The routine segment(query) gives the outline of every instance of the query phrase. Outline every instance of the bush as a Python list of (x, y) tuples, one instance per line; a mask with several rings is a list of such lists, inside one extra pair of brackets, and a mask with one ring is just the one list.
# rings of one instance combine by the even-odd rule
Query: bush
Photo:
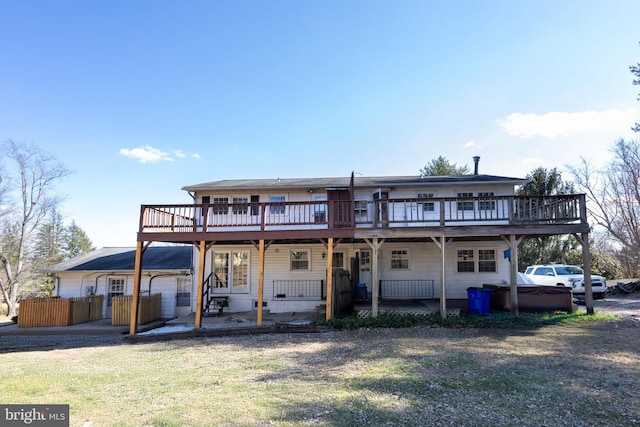
[(615, 320), (614, 316), (601, 314), (589, 315), (577, 312), (533, 313), (520, 313), (518, 317), (513, 317), (511, 313), (502, 312), (498, 313), (492, 313), (488, 316), (478, 316), (466, 314), (448, 317), (444, 319), (438, 314), (422, 315), (387, 315), (383, 314), (377, 317), (358, 318), (354, 315), (333, 318), (328, 321), (320, 321), (319, 323), (334, 329), (343, 329), (348, 330), (362, 328), (393, 328), (408, 327), (420, 324), (435, 325), (448, 328), (533, 328), (554, 324), (603, 320)]

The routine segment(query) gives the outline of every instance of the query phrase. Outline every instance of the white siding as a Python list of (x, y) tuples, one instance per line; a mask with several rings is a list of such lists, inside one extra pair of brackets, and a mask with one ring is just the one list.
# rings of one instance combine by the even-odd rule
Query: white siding
[[(326, 301), (301, 301), (281, 300), (274, 298), (273, 280), (286, 280), (297, 279), (326, 281), (327, 259), (327, 251), (323, 244), (272, 245), (266, 250), (265, 257), (264, 286), (263, 301), (267, 304), (265, 309), (274, 312), (305, 311), (314, 310)], [(504, 258), (503, 251), (507, 249), (507, 245), (499, 240), (489, 242), (452, 242), (447, 244), (445, 269), (446, 273), (446, 299), (467, 299), (467, 287), (478, 286), (489, 283), (507, 283), (509, 279), (509, 260)], [(410, 280), (414, 279), (433, 280), (435, 297), (440, 296), (440, 250), (434, 242), (393, 242), (383, 244), (379, 252), (379, 280)], [(211, 250), (250, 250), (250, 285), (248, 294), (230, 294), (229, 312), (241, 312), (255, 309), (254, 303), (258, 298), (258, 251), (252, 246), (216, 246)], [(457, 253), (458, 249), (474, 249), (477, 261), (477, 249), (494, 249), (496, 258), (496, 273), (486, 273), (457, 273)], [(290, 250), (309, 250), (311, 263), (309, 271), (291, 271), (289, 255)], [(409, 270), (391, 270), (391, 251), (395, 249), (405, 249), (409, 251)], [(370, 250), (367, 245), (360, 243), (355, 245), (347, 244), (336, 245), (335, 252), (344, 252), (345, 268), (350, 270), (352, 258), (356, 249)], [(212, 258), (210, 251), (207, 255), (207, 265), (205, 277), (210, 274)], [(197, 284), (194, 279), (193, 308), (196, 303)]]
[[(125, 295), (131, 295), (133, 291), (133, 287), (134, 277), (133, 272), (108, 274), (104, 273), (99, 273), (77, 272), (58, 272), (59, 279), (56, 292), (58, 296), (66, 298), (73, 297), (80, 297), (86, 295), (85, 290), (87, 286), (93, 286), (95, 294), (100, 294), (105, 295), (105, 307), (103, 307), (103, 316), (106, 312), (106, 308), (107, 282), (109, 277), (125, 277)], [(161, 316), (164, 318), (171, 318), (175, 317), (176, 301), (177, 277), (191, 277), (188, 275), (174, 275), (170, 273), (158, 272), (144, 272), (142, 276), (141, 287), (141, 293), (148, 293), (150, 283), (152, 293), (162, 293), (162, 303)]]

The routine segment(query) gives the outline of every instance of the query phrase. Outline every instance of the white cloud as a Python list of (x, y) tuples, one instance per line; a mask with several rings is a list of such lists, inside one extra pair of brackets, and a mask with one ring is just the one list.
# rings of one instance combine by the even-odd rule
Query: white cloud
[(475, 141), (471, 140), (467, 142), (464, 146), (466, 148), (471, 148), (476, 146), (476, 145)]
[(200, 155), (197, 153), (186, 152), (182, 150), (178, 149), (176, 150), (172, 150), (173, 154), (177, 157), (180, 158), (184, 158), (188, 157), (200, 159)]
[(538, 136), (553, 138), (557, 136), (565, 136), (577, 133), (599, 131), (618, 131), (626, 133), (633, 124), (637, 121), (635, 109), (631, 108), (623, 110), (589, 111), (583, 112), (552, 112), (541, 115), (532, 114), (514, 113), (502, 120), (497, 121), (510, 135), (526, 138)]
[(543, 163), (543, 159), (537, 158), (526, 158), (521, 161), (521, 163), (524, 165), (534, 165), (541, 164)]
[(145, 147), (141, 147), (130, 149), (124, 148), (119, 151), (122, 155), (136, 159), (141, 163), (153, 162), (162, 161), (174, 161), (174, 159), (167, 154), (167, 153), (155, 148), (148, 145), (143, 146)]

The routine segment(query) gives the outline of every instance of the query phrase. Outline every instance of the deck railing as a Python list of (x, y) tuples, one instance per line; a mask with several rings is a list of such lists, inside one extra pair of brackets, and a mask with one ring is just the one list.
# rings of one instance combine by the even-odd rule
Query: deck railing
[(322, 300), (326, 299), (326, 285), (324, 280), (273, 280), (273, 298), (280, 300)]
[(379, 294), (381, 299), (434, 299), (434, 280), (421, 279), (417, 280), (379, 280), (380, 291)]
[(501, 196), (479, 197), (413, 198), (374, 200), (253, 203), (197, 204), (165, 205), (141, 205), (140, 232), (192, 232), (245, 231), (323, 229), (347, 227), (368, 228), (391, 227), (420, 227), (475, 224), (480, 225), (511, 225), (586, 223), (585, 195), (580, 194), (560, 196)]

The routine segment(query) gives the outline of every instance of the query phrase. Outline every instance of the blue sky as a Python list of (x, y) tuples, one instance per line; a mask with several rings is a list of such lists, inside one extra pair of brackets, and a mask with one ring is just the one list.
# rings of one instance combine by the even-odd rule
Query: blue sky
[(363, 0), (317, 1), (53, 1), (1, 0), (0, 15), (0, 139), (33, 142), (55, 155), (74, 172), (56, 187), (66, 198), (61, 210), (68, 223), (74, 219), (97, 246), (135, 246), (140, 204), (190, 203), (182, 186), (221, 179), (294, 177), (348, 176), (353, 171), (366, 176), (417, 174), (422, 167), (440, 154), (456, 164), (473, 166), (472, 156), (481, 155), (480, 173), (523, 177), (538, 166), (563, 169), (584, 157), (599, 165), (607, 159), (612, 143), (619, 138), (639, 138), (629, 129), (640, 117), (639, 86), (633, 86), (629, 66), (640, 62), (640, 1), (584, 1), (454, 1)]

